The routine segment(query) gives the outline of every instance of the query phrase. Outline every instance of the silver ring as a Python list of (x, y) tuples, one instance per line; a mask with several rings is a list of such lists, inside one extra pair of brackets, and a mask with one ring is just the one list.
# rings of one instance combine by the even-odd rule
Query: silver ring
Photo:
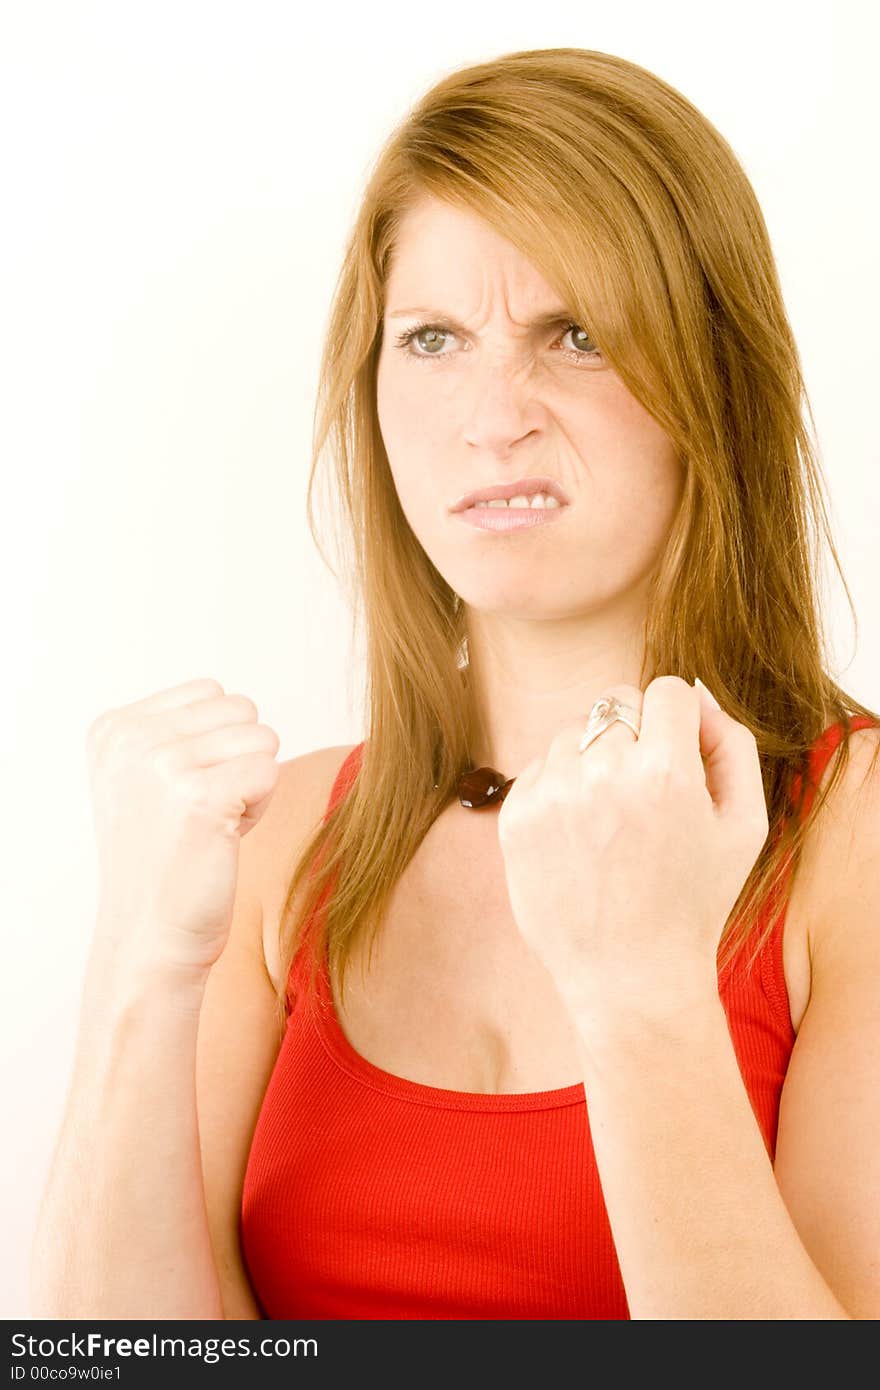
[(637, 740), (640, 733), (641, 716), (639, 711), (612, 696), (597, 698), (590, 711), (587, 726), (578, 747), (578, 753), (582, 753), (603, 732), (618, 720), (625, 723), (634, 733)]

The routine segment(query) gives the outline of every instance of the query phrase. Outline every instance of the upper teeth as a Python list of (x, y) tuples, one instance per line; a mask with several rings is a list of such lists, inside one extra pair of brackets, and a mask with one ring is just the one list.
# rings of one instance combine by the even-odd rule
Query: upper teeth
[(543, 507), (548, 508), (557, 507), (561, 505), (558, 499), (552, 494), (539, 493), (530, 498), (525, 495), (518, 495), (508, 499), (498, 498), (487, 501), (483, 500), (473, 504), (478, 507)]

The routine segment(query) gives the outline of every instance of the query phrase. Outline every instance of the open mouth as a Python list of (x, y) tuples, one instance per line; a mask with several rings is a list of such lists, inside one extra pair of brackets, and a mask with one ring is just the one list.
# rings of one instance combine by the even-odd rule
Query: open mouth
[(487, 531), (504, 532), (547, 524), (559, 519), (569, 505), (559, 502), (554, 496), (538, 495), (532, 498), (517, 497), (508, 501), (497, 499), (487, 502), (480, 502), (455, 513), (465, 524)]

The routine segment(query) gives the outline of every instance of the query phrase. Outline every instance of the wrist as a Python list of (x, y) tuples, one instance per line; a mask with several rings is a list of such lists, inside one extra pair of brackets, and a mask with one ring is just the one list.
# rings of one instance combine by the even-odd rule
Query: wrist
[(658, 1058), (665, 1050), (700, 1049), (721, 1029), (728, 1034), (727, 1017), (717, 987), (712, 993), (707, 990), (680, 998), (657, 1001), (652, 1005), (608, 1006), (597, 1011), (573, 1013), (585, 1058), (597, 1068), (620, 1068), (629, 1060), (643, 1070), (646, 1062)]
[(710, 981), (697, 982), (687, 989), (681, 987), (664, 995), (639, 995), (633, 992), (624, 998), (605, 998), (601, 1001), (580, 999), (569, 1002), (569, 1010), (584, 1046), (597, 1052), (612, 1050), (615, 1054), (625, 1047), (659, 1046), (666, 1042), (687, 1041), (715, 1026), (719, 1019), (726, 1018), (718, 990), (717, 975)]
[(105, 996), (108, 992), (118, 1001), (133, 1005), (148, 1002), (152, 1005), (166, 1001), (185, 1011), (199, 1011), (211, 967), (174, 958), (159, 951), (144, 952), (136, 941), (107, 937), (99, 927), (93, 943), (88, 969), (89, 985)]

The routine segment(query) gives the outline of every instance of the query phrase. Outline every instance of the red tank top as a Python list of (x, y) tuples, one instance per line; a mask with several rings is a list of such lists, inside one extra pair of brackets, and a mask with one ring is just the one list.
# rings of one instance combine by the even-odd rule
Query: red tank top
[[(359, 1055), (348, 1042), (335, 1014), (324, 955), (319, 980), (321, 1008), (316, 1018), (302, 1000), (305, 954), (301, 947), (290, 971), (286, 1032), (258, 1114), (244, 1179), (240, 1231), (245, 1264), (263, 1312), (270, 1319), (381, 1319), (624, 1320), (630, 1316), (592, 1149), (583, 1082), (544, 1092), (485, 1094), (430, 1087), (386, 1072)], [(719, 974), (719, 989), (743, 1079), (771, 1160), (775, 1150), (780, 1095), (794, 1039), (783, 969), (782, 944), (783, 909), (749, 978), (735, 961)], [(840, 725), (831, 725), (811, 747), (805, 815), (824, 768), (842, 734)], [(326, 815), (353, 784), (364, 743), (354, 747), (338, 771)], [(858, 715), (854, 729), (876, 722)]]

